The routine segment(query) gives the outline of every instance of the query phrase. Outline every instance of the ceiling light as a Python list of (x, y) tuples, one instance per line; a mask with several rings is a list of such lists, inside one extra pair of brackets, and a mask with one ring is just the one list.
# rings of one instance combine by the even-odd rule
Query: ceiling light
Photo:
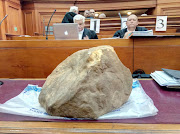
[(98, 15), (99, 14), (95, 13), (95, 17), (98, 17)]
[(131, 15), (133, 13), (131, 12), (127, 12), (127, 15)]

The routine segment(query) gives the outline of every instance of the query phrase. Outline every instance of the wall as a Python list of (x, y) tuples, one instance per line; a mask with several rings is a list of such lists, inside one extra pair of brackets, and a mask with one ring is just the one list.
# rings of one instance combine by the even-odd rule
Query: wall
[[(107, 0), (95, 0), (97, 1), (91, 0), (37, 0), (26, 0), (24, 1), (22, 0), (22, 4), (20, 6), (20, 0), (0, 0), (0, 12), (4, 14), (0, 14), (0, 19), (2, 19), (8, 13), (8, 17), (4, 21), (1, 26), (0, 29), (0, 39), (4, 39), (6, 38), (5, 33), (17, 35), (24, 34), (30, 35), (32, 36), (37, 34), (41, 35), (45, 34), (44, 30), (45, 31), (44, 27), (47, 26), (49, 20), (55, 8), (57, 10), (53, 17), (51, 21), (50, 26), (54, 23), (60, 23), (66, 12), (68, 12), (70, 6), (74, 5), (78, 6), (80, 11), (84, 11), (84, 10), (93, 8), (97, 11), (104, 10), (116, 10), (131, 9), (150, 8), (154, 8), (153, 15), (180, 15), (180, 0), (115, 0), (111, 1)], [(22, 9), (21, 11), (21, 7), (22, 5)]]
[(69, 1), (60, 0), (51, 2), (47, 0), (43, 2), (41, 1), (36, 0), (35, 2), (24, 2), (22, 6), (23, 8), (23, 12), (25, 20), (25, 34), (30, 35), (35, 35), (36, 32), (37, 34), (41, 35), (45, 34), (43, 29), (45, 25), (47, 25), (52, 13), (53, 13), (54, 9), (56, 9), (57, 10), (53, 17), (51, 21), (50, 26), (54, 23), (60, 23), (64, 17), (65, 13), (69, 11), (69, 7), (74, 5), (79, 7), (79, 11), (84, 11), (84, 10), (92, 8), (96, 10), (96, 11), (101, 10), (113, 10), (128, 9), (147, 8), (151, 8), (156, 6), (156, 0), (140, 0), (142, 1), (136, 0), (127, 0), (129, 1), (123, 0), (119, 0), (109, 1), (103, 0), (105, 1), (100, 0), (96, 0), (96, 2), (94, 2), (94, 0), (68, 0)]
[(96, 10), (115, 10), (130, 9), (134, 9), (147, 8), (151, 8), (156, 7), (156, 1), (158, 0), (112, 0), (114, 1), (106, 0), (95, 0), (97, 1), (91, 0), (77, 0), (75, 4), (77, 6), (82, 10), (90, 9), (92, 8)]
[[(0, 28), (0, 40), (5, 39), (6, 39), (5, 32), (6, 34), (6, 29), (5, 29), (7, 22), (6, 23), (7, 20), (6, 19), (1, 23)], [(3, 8), (4, 10), (4, 1), (0, 0), (0, 21), (4, 18), (5, 14)]]
[(25, 34), (30, 35), (35, 35), (35, 33), (37, 33), (41, 35), (43, 35), (44, 27), (45, 25), (46, 27), (52, 14), (55, 9), (56, 9), (56, 12), (52, 18), (50, 25), (50, 26), (54, 23), (61, 23), (62, 20), (65, 14), (65, 13), (69, 11), (69, 7), (74, 5), (74, 3), (72, 2), (57, 2), (49, 3), (51, 4), (44, 2), (46, 3), (27, 3), (23, 4), (23, 11), (25, 26)]
[(1, 12), (3, 13), (0, 17), (2, 21), (2, 18), (6, 15), (8, 15), (7, 18), (6, 18), (1, 26), (1, 39), (6, 39), (6, 38), (5, 34), (18, 35), (24, 34), (23, 25), (22, 26), (23, 22), (22, 24), (23, 17), (22, 19), (22, 13), (21, 9), (20, 0), (0, 0), (0, 4)]
[(180, 15), (180, 0), (157, 0), (157, 6), (153, 14), (158, 15)]

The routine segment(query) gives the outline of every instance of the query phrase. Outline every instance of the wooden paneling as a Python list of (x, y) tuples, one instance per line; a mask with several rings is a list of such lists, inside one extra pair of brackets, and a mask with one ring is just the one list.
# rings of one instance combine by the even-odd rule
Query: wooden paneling
[(18, 35), (23, 34), (22, 27), (22, 18), (21, 13), (20, 0), (15, 0), (11, 1), (7, 1), (5, 2), (6, 6), (6, 14), (8, 14), (7, 21), (8, 21), (7, 26), (7, 33), (11, 34), (15, 34)]
[[(2, 11), (3, 15), (3, 16), (8, 15), (3, 25), (2, 24), (3, 30), (1, 30), (2, 34), (2, 36), (6, 36), (5, 35), (6, 33), (10, 34), (21, 35), (19, 34), (24, 34), (23, 30), (22, 26), (23, 28), (22, 21), (22, 14), (21, 9), (20, 0), (5, 0), (0, 2), (2, 3), (0, 4), (2, 8), (3, 12)], [(4, 37), (2, 38), (5, 39)]]
[(0, 27), (0, 40), (2, 40), (2, 36), (1, 29)]
[(135, 39), (134, 44), (134, 70), (138, 69), (142, 69), (148, 74), (157, 70), (161, 70), (161, 68), (165, 68), (170, 69), (180, 70), (180, 38), (178, 37), (168, 37), (164, 38), (161, 37), (157, 38), (143, 38)]
[(148, 134), (178, 134), (180, 131), (180, 124), (135, 124), (115, 123), (103, 123), (95, 122), (97, 123), (91, 122), (83, 122), (75, 121), (67, 122), (69, 121), (59, 122), (17, 122), (5, 121), (1, 121), (0, 124), (1, 128), (0, 132), (3, 133), (15, 133), (19, 132), (24, 133), (37, 133), (41, 134), (46, 133), (48, 129), (48, 133), (52, 133), (55, 134), (59, 133), (64, 134), (70, 134), (74, 133), (79, 134), (85, 133), (90, 134), (94, 133), (107, 134), (107, 133), (111, 134), (115, 133), (124, 134), (132, 133), (137, 134), (137, 133)]
[(20, 0), (5, 0), (13, 4), (19, 5), (20, 4)]
[(101, 45), (109, 45), (113, 46), (118, 56), (121, 60), (124, 65), (128, 67), (131, 71), (132, 73), (133, 67), (133, 48), (132, 44), (133, 44), (132, 40), (126, 40), (117, 39), (113, 40), (84, 40), (78, 41), (80, 40), (48, 41), (0, 41), (0, 54), (1, 58), (0, 67), (0, 77), (3, 78), (46, 78), (53, 70), (57, 65), (73, 53), (79, 50), (88, 48)]
[[(35, 15), (34, 13), (33, 18), (35, 18), (32, 23), (35, 24), (33, 33), (34, 32), (38, 33), (41, 35), (43, 35), (44, 27), (44, 25), (47, 25), (51, 15), (55, 8), (56, 10), (56, 12), (53, 17), (51, 21), (50, 26), (54, 23), (60, 23), (62, 20), (65, 14), (65, 13), (69, 11), (69, 7), (74, 5), (78, 6), (80, 11), (85, 11), (83, 10), (93, 8), (96, 10), (118, 10), (122, 9), (147, 8), (155, 7), (156, 5), (156, 0), (145, 0), (141, 1), (135, 0), (128, 1), (128, 2), (123, 0), (111, 1), (103, 1), (99, 0), (95, 1), (91, 0), (87, 1), (83, 0), (77, 1), (66, 1), (62, 0), (56, 1), (49, 1), (51, 4), (48, 3), (48, 0), (46, 1), (38, 1), (24, 2), (22, 6), (23, 7), (23, 11), (26, 12), (26, 10), (29, 10), (34, 11)], [(31, 33), (27, 33), (25, 34), (32, 35), (32, 33)], [(27, 22), (26, 19), (25, 22)]]
[[(154, 16), (147, 16), (141, 17), (143, 16), (138, 16), (139, 24), (139, 26), (145, 27), (150, 30), (151, 28), (154, 32), (154, 34), (170, 34), (177, 35), (176, 31), (180, 26), (180, 16), (168, 16), (167, 23), (167, 31), (161, 32), (155, 32), (156, 18), (158, 16), (152, 15)], [(115, 17), (113, 18), (109, 18), (101, 19), (100, 22), (100, 33), (97, 35), (109, 35), (109, 37), (112, 37), (117, 30), (120, 30), (121, 26), (121, 23), (120, 18)], [(90, 19), (86, 19), (86, 25), (84, 25), (88, 28), (90, 28)]]
[[(163, 32), (155, 32), (156, 18), (155, 14), (154, 16), (149, 16), (141, 17), (143, 16), (138, 16), (139, 22), (139, 26), (145, 27), (148, 29), (153, 29), (155, 34), (175, 34), (177, 35), (176, 31), (180, 26), (180, 16), (168, 16), (167, 27), (167, 31)], [(104, 35), (104, 38), (108, 37), (112, 37), (116, 31), (120, 29), (121, 24), (120, 19), (119, 17), (112, 17), (114, 18), (109, 18), (101, 19), (100, 22), (100, 33), (98, 33), (99, 37), (102, 38), (103, 38)], [(39, 25), (41, 26), (39, 30), (40, 30), (40, 35), (43, 35), (43, 27), (46, 26), (47, 26), (49, 19), (52, 13), (48, 12), (48, 13), (44, 11), (40, 11), (38, 16), (40, 16), (39, 19), (40, 23)], [(62, 13), (60, 13), (56, 12), (51, 21), (50, 26), (54, 23), (60, 23), (61, 21), (60, 17), (63, 17)], [(86, 28), (90, 28), (90, 19), (86, 19), (85, 26)], [(36, 25), (38, 26), (37, 23)], [(102, 37), (100, 36), (103, 35)]]
[(33, 23), (34, 21), (34, 17), (33, 12), (29, 11), (30, 12), (24, 12), (25, 24), (25, 33), (26, 35), (30, 35), (33, 36), (34, 35), (35, 27), (34, 29), (35, 24)]
[(115, 10), (130, 9), (147, 8), (151, 8), (156, 7), (156, 0), (140, 0), (142, 1), (136, 0), (132, 0), (126, 1), (127, 0), (112, 1), (97, 1), (99, 0), (94, 1), (90, 0), (92, 1), (79, 0), (81, 1), (77, 1), (75, 5), (79, 7), (80, 9), (80, 11), (84, 11), (84, 10), (93, 8), (94, 9), (98, 11), (99, 10)]
[(180, 15), (180, 7), (179, 9), (180, 5), (180, 1), (178, 0), (157, 0), (157, 4), (156, 9), (154, 13), (154, 14), (159, 15)]
[[(5, 40), (6, 38), (6, 34), (5, 36), (6, 30), (7, 20), (6, 19), (1, 23), (0, 28), (0, 41), (1, 39)], [(4, 4), (5, 2), (1, 0), (0, 1), (0, 21), (4, 18), (6, 14), (5, 13), (4, 8), (5, 10), (5, 5)]]
[[(23, 2), (22, 6), (24, 13), (28, 10), (34, 13), (32, 17), (34, 18), (32, 24), (34, 24), (33, 31), (33, 33), (38, 33), (39, 35), (43, 35), (44, 27), (46, 25), (47, 25), (51, 15), (55, 8), (57, 10), (52, 19), (50, 26), (54, 23), (60, 23), (66, 12), (68, 12), (70, 6), (74, 5), (78, 6), (80, 11), (84, 11), (84, 10), (92, 8), (96, 10), (96, 11), (107, 10), (117, 10), (130, 9), (151, 8), (156, 8), (154, 12), (154, 14), (178, 15), (179, 11), (179, 4), (177, 0), (175, 0), (167, 2), (164, 0), (130, 0), (129, 1), (125, 0), (117, 0), (113, 1), (103, 0), (76, 0), (78, 1), (71, 0), (67, 1), (63, 0), (51, 0), (53, 1), (47, 0), (44, 1), (40, 0), (29, 0), (29, 2), (25, 1)], [(120, 27), (120, 22), (119, 18), (110, 18), (111, 22), (107, 22), (111, 24), (112, 25), (107, 26), (107, 23), (102, 24), (104, 22), (103, 18), (102, 20), (101, 31), (116, 31), (121, 28)], [(153, 18), (146, 19), (144, 23), (144, 19), (140, 19), (140, 21), (139, 25), (147, 27), (149, 29), (154, 29), (155, 25), (155, 18), (151, 17)], [(171, 27), (175, 26), (175, 25), (170, 22), (168, 28)], [(31, 31), (25, 34), (33, 35)], [(178, 25), (175, 27), (179, 27), (179, 21), (177, 20)], [(24, 21), (27, 22), (27, 20)]]
[(57, 65), (70, 55), (75, 52), (79, 50), (101, 45), (109, 45), (113, 46), (118, 56), (124, 65), (130, 68), (131, 72), (137, 69), (142, 69), (148, 74), (157, 70), (161, 70), (161, 68), (166, 68), (180, 70), (180, 66), (179, 62), (180, 56), (180, 37), (157, 37), (155, 38), (147, 38), (123, 39), (96, 40), (68, 40), (54, 41), (56, 40), (42, 41), (0, 41), (0, 55), (1, 59), (0, 66), (0, 77), (3, 78), (46, 78), (52, 71)]
[[(12, 36), (12, 37), (8, 39), (10, 40), (46, 40), (46, 36), (34, 36), (26, 37), (22, 36), (24, 37)], [(48, 40), (55, 40), (54, 36), (48, 36)]]
[[(1, 11), (3, 8), (3, 13), (0, 17), (5, 16), (5, 13), (9, 15), (6, 21), (4, 22), (8, 25), (6, 26), (5, 24), (1, 26), (1, 34), (0, 38), (6, 39), (5, 38), (5, 33), (14, 34), (24, 34), (33, 35), (36, 33), (40, 34), (38, 35), (43, 35), (44, 27), (48, 23), (49, 19), (53, 12), (55, 8), (57, 11), (54, 15), (50, 24), (50, 27), (53, 23), (57, 23), (61, 22), (63, 17), (64, 17), (65, 13), (69, 11), (69, 7), (74, 5), (78, 6), (80, 11), (84, 11), (84, 10), (92, 8), (96, 10), (96, 11), (107, 10), (117, 10), (130, 9), (151, 8), (155, 8), (154, 12), (154, 15), (180, 15), (180, 1), (178, 0), (167, 1), (165, 0), (116, 0), (112, 1), (104, 0), (68, 0), (67, 1), (63, 0), (22, 0), (22, 5), (21, 5), (20, 4), (20, 0), (1, 0), (0, 3), (1, 8), (4, 2), (4, 7), (0, 9)], [(107, 31), (108, 28), (112, 31), (118, 31), (116, 30), (120, 28), (120, 21), (118, 21), (110, 27), (111, 26), (106, 27), (105, 25), (101, 27), (101, 31)], [(155, 22), (149, 21), (145, 23), (140, 21), (140, 25), (144, 26), (144, 23), (146, 27), (150, 29), (155, 29), (151, 27), (153, 26)], [(22, 6), (24, 17), (24, 21), (21, 14), (21, 6)], [(109, 18), (113, 21), (114, 18)], [(22, 24), (23, 21), (26, 24)], [(179, 25), (175, 26), (179, 28)], [(15, 32), (16, 28), (17, 26), (17, 32), (16, 30)], [(23, 26), (25, 26), (24, 28), (23, 30)], [(178, 20), (177, 23), (179, 24)]]
[(7, 9), (8, 11), (8, 15), (9, 15), (7, 19), (8, 19), (8, 23), (7, 27), (8, 29), (8, 33), (15, 34), (19, 34), (20, 36), (21, 32), (21, 28), (20, 30), (21, 25), (19, 23), (19, 17), (20, 19), (19, 13), (19, 9), (11, 6), (9, 4)]
[[(44, 27), (45, 25), (46, 27), (52, 14), (55, 9), (56, 9), (56, 12), (53, 17), (51, 21), (50, 26), (54, 23), (61, 23), (62, 20), (66, 12), (68, 12), (70, 7), (74, 5), (74, 3), (69, 1), (70, 2), (65, 2), (65, 1), (63, 2), (54, 2), (50, 4), (45, 2), (43, 3), (25, 3), (21, 6), (23, 6), (24, 17), (25, 15), (26, 17), (26, 13), (32, 12), (32, 15), (33, 34), (32, 33), (32, 32), (28, 32), (25, 34), (31, 35), (34, 35), (34, 33), (39, 33), (37, 34), (43, 35)], [(27, 23), (29, 20), (26, 20), (27, 18), (25, 17), (25, 23)]]

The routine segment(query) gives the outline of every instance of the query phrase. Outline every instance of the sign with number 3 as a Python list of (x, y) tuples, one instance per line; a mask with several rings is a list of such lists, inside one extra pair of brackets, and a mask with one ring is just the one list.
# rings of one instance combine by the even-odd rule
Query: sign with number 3
[(157, 16), (156, 21), (156, 27), (155, 31), (166, 31), (167, 27), (167, 16)]

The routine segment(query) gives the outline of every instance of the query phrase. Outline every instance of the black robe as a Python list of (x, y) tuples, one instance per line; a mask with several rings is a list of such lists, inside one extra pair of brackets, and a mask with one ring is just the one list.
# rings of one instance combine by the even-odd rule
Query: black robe
[(89, 38), (90, 39), (98, 39), (98, 37), (96, 33), (94, 31), (84, 28), (84, 33), (83, 31), (82, 40), (85, 36), (86, 38), (86, 34)]
[[(127, 32), (127, 28), (124, 29), (123, 29), (116, 31), (116, 32), (113, 37), (116, 37), (123, 38), (126, 32)], [(146, 31), (148, 30), (144, 27), (136, 27), (135, 31)]]
[(62, 21), (62, 23), (74, 23), (73, 21), (73, 17), (77, 14), (73, 12), (67, 12), (64, 17)]

